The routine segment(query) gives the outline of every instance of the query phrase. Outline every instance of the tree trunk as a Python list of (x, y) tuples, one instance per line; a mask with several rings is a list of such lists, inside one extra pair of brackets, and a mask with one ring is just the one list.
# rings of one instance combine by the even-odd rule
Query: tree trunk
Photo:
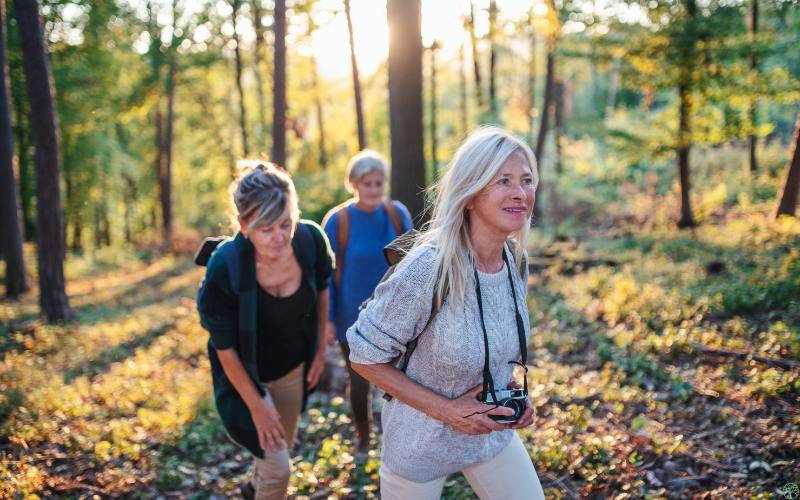
[(350, 0), (344, 0), (345, 11), (348, 29), (350, 52), (355, 104), (356, 117), (357, 123), (357, 131), (359, 152), (367, 147), (362, 104), (361, 87), (355, 50), (353, 26), (351, 17)]
[(10, 112), (8, 66), (6, 56), (7, 49), (5, 0), (0, 0), (0, 222), (2, 226), (2, 255), (6, 264), (5, 276), (6, 296), (11, 298), (16, 297), (28, 290), (24, 262), (16, 183), (14, 172), (13, 134), (11, 123)]
[(39, 16), (37, 0), (14, 0), (15, 12), (20, 38), (27, 89), (31, 113), (31, 127), (35, 152), (37, 197), (37, 254), (41, 309), (49, 321), (63, 320), (71, 316), (65, 288), (63, 268), (65, 249), (60, 187), (60, 157), (58, 124), (54, 99), (54, 89), (44, 39), (44, 35)]
[(460, 121), (462, 137), (466, 137), (469, 131), (468, 108), (466, 71), (464, 43), (462, 43), (459, 49), (459, 86), (460, 108)]
[(439, 48), (438, 42), (434, 41), (429, 48), (430, 58), (430, 131), (431, 153), (431, 162), (433, 170), (434, 179), (439, 177), (437, 151), (438, 146), (437, 135), (437, 97), (436, 76), (437, 67), (436, 52)]
[(233, 30), (233, 34), (235, 45), (234, 51), (236, 72), (236, 83), (239, 100), (239, 120), (243, 151), (243, 156), (247, 157), (250, 151), (248, 141), (245, 97), (242, 82), (242, 74), (243, 68), (240, 47), (240, 38), (238, 30), (237, 17), (239, 12), (240, 0), (232, 0), (231, 4), (233, 9), (232, 20)]
[(265, 134), (267, 119), (267, 108), (262, 75), (261, 61), (263, 50), (265, 29), (263, 28), (262, 17), (261, 0), (253, 0), (254, 21), (255, 33), (256, 37), (254, 47), (254, 70), (258, 103), (258, 125), (255, 130), (259, 133), (256, 139), (259, 153), (266, 151), (266, 141)]
[(482, 85), (479, 61), (479, 56), (477, 42), (477, 37), (475, 31), (475, 10), (473, 2), (470, 0), (470, 15), (467, 22), (468, 26), (471, 43), (475, 81), (475, 90), (478, 109), (480, 114), (483, 110), (484, 106), (484, 102), (482, 90)]
[(498, 112), (496, 90), (496, 68), (497, 50), (496, 43), (497, 15), (498, 11), (497, 7), (496, 0), (491, 0), (489, 6), (489, 31), (490, 53), (489, 78), (489, 108), (492, 119), (496, 121), (499, 119)]
[[(692, 212), (690, 196), (690, 152), (692, 143), (691, 136), (692, 94), (692, 74), (694, 63), (694, 53), (695, 49), (692, 31), (683, 46), (682, 62), (680, 70), (678, 87), (679, 111), (678, 149), (676, 161), (680, 186), (681, 205), (680, 212), (680, 218), (677, 224), (679, 228), (687, 228), (696, 226)], [(686, 0), (688, 21), (693, 24), (697, 9), (695, 0)], [(692, 25), (691, 30), (695, 29)]]
[(606, 120), (610, 119), (613, 114), (616, 102), (616, 97), (619, 84), (621, 67), (621, 57), (615, 57), (612, 66), (612, 72), (609, 87), (606, 104), (605, 116)]
[(415, 221), (421, 222), (424, 210), (424, 200), (419, 194), (425, 187), (425, 162), (423, 148), (422, 77), (421, 13), (420, 0), (387, 0), (387, 8), (390, 36), (388, 62), (391, 152), (392, 167), (391, 174), (392, 197), (401, 201), (406, 205)]
[(286, 5), (285, 0), (275, 0), (274, 9), (274, 45), (273, 93), (272, 156), (272, 161), (282, 167), (286, 167), (286, 110), (287, 106), (286, 95)]
[(556, 172), (560, 174), (563, 170), (563, 144), (565, 140), (564, 108), (565, 106), (565, 86), (564, 82), (559, 80), (554, 83), (554, 124), (556, 155)]
[[(758, 138), (753, 130), (748, 137), (749, 161), (749, 166), (751, 174), (756, 172), (758, 168), (757, 157), (756, 153)], [(755, 45), (758, 32), (758, 0), (752, 0), (751, 9), (751, 44)], [(749, 111), (751, 127), (755, 128), (757, 125), (757, 96), (753, 96), (750, 103)], [(750, 67), (752, 76), (756, 77), (758, 73), (758, 64), (757, 55), (754, 47), (751, 47), (750, 60)]]
[(794, 216), (798, 200), (798, 194), (800, 191), (800, 118), (798, 118), (795, 127), (793, 139), (793, 148), (787, 168), (787, 172), (781, 195), (779, 204), (776, 212), (776, 216), (787, 215)]
[(548, 51), (546, 65), (546, 75), (545, 86), (540, 118), (540, 125), (534, 152), (540, 169), (543, 161), (543, 157), (545, 141), (549, 126), (549, 116), (553, 100), (555, 72), (555, 48), (551, 42)]
[(326, 139), (324, 123), (324, 117), (321, 93), (319, 83), (318, 69), (316, 57), (312, 55), (311, 60), (311, 69), (312, 85), (314, 96), (314, 103), (317, 117), (319, 133), (319, 162), (324, 170), (328, 164), (328, 158), (326, 148)]
[(162, 213), (163, 242), (166, 248), (170, 248), (173, 234), (172, 200), (171, 193), (171, 174), (173, 143), (174, 113), (175, 76), (176, 70), (175, 49), (171, 48), (168, 74), (166, 84), (167, 114), (163, 132), (164, 134), (162, 144), (163, 151), (161, 167), (159, 173), (160, 194)]
[(25, 102), (16, 100), (13, 106), (16, 117), (15, 137), (18, 148), (17, 162), (19, 177), (19, 190), (22, 215), (23, 237), (25, 241), (32, 242), (36, 241), (36, 222), (35, 207), (33, 201), (35, 194), (35, 177), (33, 173), (35, 166), (30, 165), (28, 152), (29, 148), (29, 123), (26, 123), (25, 114), (22, 108)]
[(535, 79), (536, 63), (536, 33), (533, 26), (534, 16), (534, 10), (532, 7), (529, 13), (529, 26), (531, 30), (530, 41), (530, 53), (528, 69), (528, 96), (527, 111), (529, 132), (528, 137), (528, 142), (532, 147), (535, 139), (533, 123), (535, 118), (534, 110), (536, 77)]

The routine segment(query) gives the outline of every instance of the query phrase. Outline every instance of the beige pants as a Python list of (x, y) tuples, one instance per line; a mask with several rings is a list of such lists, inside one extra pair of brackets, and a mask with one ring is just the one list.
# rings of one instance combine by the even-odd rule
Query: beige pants
[(291, 472), (290, 463), (290, 455), (296, 435), (298, 418), (302, 407), (303, 389), (303, 363), (283, 377), (262, 385), (266, 391), (264, 399), (273, 404), (280, 416), (280, 420), (284, 430), (288, 446), (276, 452), (265, 450), (263, 459), (254, 458), (254, 474), (253, 483), (256, 500), (281, 500), (285, 498)]
[[(466, 467), (461, 471), (477, 495), (483, 500), (544, 500), (544, 493), (531, 460), (519, 437), (516, 434), (508, 446), (494, 458), (485, 462)], [(438, 500), (441, 496), (446, 477), (423, 483), (414, 482), (392, 473), (384, 464), (380, 469), (380, 491), (382, 500), (404, 500), (408, 499), (421, 500)]]

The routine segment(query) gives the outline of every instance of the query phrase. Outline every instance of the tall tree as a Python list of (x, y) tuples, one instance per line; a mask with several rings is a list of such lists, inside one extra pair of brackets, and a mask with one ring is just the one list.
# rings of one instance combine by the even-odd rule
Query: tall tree
[(355, 50), (354, 33), (350, 5), (350, 0), (344, 0), (345, 12), (347, 22), (349, 39), (351, 66), (352, 72), (355, 106), (357, 126), (357, 131), (359, 150), (363, 150), (367, 147), (366, 140), (366, 135), (362, 105), (361, 87)]
[(479, 113), (483, 111), (484, 105), (484, 101), (482, 89), (482, 84), (479, 59), (478, 41), (475, 28), (475, 8), (473, 2), (470, 0), (470, 13), (465, 22), (470, 36), (474, 71), (475, 83), (475, 94)]
[(233, 34), (235, 45), (234, 50), (236, 74), (236, 83), (239, 100), (239, 115), (240, 129), (243, 151), (243, 156), (248, 156), (250, 151), (248, 140), (245, 97), (242, 80), (243, 67), (240, 47), (241, 39), (237, 21), (241, 0), (231, 0), (231, 4), (233, 11), (232, 16)]
[(440, 46), (439, 42), (434, 40), (428, 49), (430, 56), (430, 130), (431, 156), (431, 161), (434, 177), (438, 177), (438, 165), (437, 150), (438, 146), (437, 135), (437, 73), (437, 62), (436, 53)]
[(286, 112), (287, 108), (286, 89), (286, 0), (275, 0), (274, 9), (274, 57), (273, 80), (273, 96), (272, 151), (271, 160), (278, 165), (286, 168)]
[(695, 38), (696, 30), (697, 5), (695, 0), (685, 0), (687, 21), (683, 26), (684, 35), (680, 40), (678, 49), (681, 64), (678, 70), (678, 101), (679, 111), (678, 146), (676, 160), (680, 185), (681, 206), (678, 227), (683, 228), (694, 227), (696, 224), (693, 218), (690, 196), (690, 153), (692, 144), (691, 129), (691, 124), (693, 109), (693, 87), (696, 44)]
[(530, 145), (534, 144), (535, 137), (533, 124), (535, 116), (535, 112), (536, 76), (536, 64), (537, 36), (534, 24), (535, 14), (532, 6), (528, 15), (528, 28), (530, 31), (530, 42), (529, 49), (530, 53), (528, 63), (528, 97), (527, 106), (528, 128), (528, 141)]
[(262, 74), (262, 58), (265, 32), (262, 19), (263, 17), (263, 11), (261, 5), (261, 0), (253, 0), (253, 19), (255, 31), (254, 56), (254, 72), (256, 83), (256, 89), (258, 104), (258, 125), (255, 129), (258, 134), (256, 139), (258, 152), (263, 152), (266, 148), (266, 140), (265, 133), (267, 121), (267, 110), (266, 99), (264, 93), (264, 84)]
[(461, 133), (463, 137), (466, 137), (469, 127), (468, 109), (467, 88), (466, 66), (465, 59), (465, 48), (463, 42), (459, 49), (459, 95), (460, 123)]
[(421, 12), (420, 0), (387, 0), (387, 13), (390, 38), (389, 42), (388, 73), (392, 170), (391, 177), (392, 196), (405, 204), (416, 221), (421, 222), (424, 210), (424, 202), (420, 194), (425, 187), (425, 163), (423, 147), (422, 72)]
[(488, 8), (489, 18), (489, 31), (488, 35), (490, 47), (489, 82), (489, 110), (493, 120), (498, 120), (498, 114), (496, 90), (496, 69), (497, 49), (496, 45), (497, 41), (497, 18), (498, 10), (496, 0), (491, 0)]
[(566, 93), (565, 83), (559, 79), (554, 82), (554, 102), (553, 107), (554, 123), (555, 141), (556, 155), (555, 170), (559, 174), (563, 171), (563, 145), (566, 140), (565, 135), (564, 113)]
[(7, 49), (5, 0), (0, 0), (0, 227), (2, 227), (3, 237), (2, 255), (6, 262), (5, 281), (7, 297), (16, 297), (27, 290), (28, 286), (26, 278), (22, 244), (22, 237), (17, 200), (17, 184), (14, 173), (13, 135), (10, 116), (8, 66), (6, 58)]
[(786, 176), (781, 194), (776, 216), (787, 215), (794, 216), (800, 191), (800, 118), (798, 118), (794, 129), (793, 142), (792, 140), (793, 147), (787, 167), (787, 171)]
[(554, 41), (548, 41), (548, 49), (546, 61), (546, 68), (545, 85), (540, 117), (540, 124), (536, 143), (534, 151), (540, 170), (542, 165), (544, 152), (545, 141), (549, 126), (549, 119), (553, 101), (555, 74), (555, 45)]
[(49, 321), (63, 320), (71, 316), (64, 283), (63, 262), (65, 251), (60, 186), (60, 153), (58, 123), (53, 96), (54, 88), (39, 13), (39, 6), (37, 0), (14, 0), (15, 15), (20, 36), (27, 90), (31, 113), (31, 128), (35, 150), (37, 201), (37, 256), (40, 292), (40, 304), (42, 311)]
[[(750, 33), (751, 42), (750, 59), (750, 69), (753, 77), (757, 76), (758, 72), (758, 60), (755, 45), (758, 34), (758, 27), (759, 7), (758, 0), (751, 0)], [(757, 146), (758, 138), (755, 134), (755, 130), (752, 130), (748, 137), (749, 161), (750, 172), (753, 173), (757, 171), (758, 167), (756, 150)], [(757, 95), (752, 95), (749, 109), (750, 125), (753, 129), (757, 126)]]

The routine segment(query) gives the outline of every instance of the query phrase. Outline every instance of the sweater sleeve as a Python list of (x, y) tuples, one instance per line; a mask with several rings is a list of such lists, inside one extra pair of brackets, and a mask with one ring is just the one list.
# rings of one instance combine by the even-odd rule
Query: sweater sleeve
[(218, 350), (228, 349), (236, 346), (238, 339), (238, 299), (231, 289), (228, 275), (228, 271), (222, 252), (218, 250), (213, 254), (206, 271), (206, 275), (198, 294), (197, 306), (201, 324), (209, 333), (212, 346)]
[(429, 248), (419, 248), (410, 254), (398, 265), (393, 274), (376, 288), (374, 297), (360, 313), (356, 322), (347, 330), (347, 340), (350, 347), (350, 361), (361, 364), (378, 364), (390, 362), (405, 352), (408, 342), (417, 336), (428, 321), (431, 311), (433, 290), (434, 286), (431, 269), (433, 264), (434, 250)]

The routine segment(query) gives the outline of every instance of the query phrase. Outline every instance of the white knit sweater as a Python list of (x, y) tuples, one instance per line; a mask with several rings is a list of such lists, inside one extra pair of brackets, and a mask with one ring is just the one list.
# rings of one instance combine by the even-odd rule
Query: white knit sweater
[[(476, 436), (467, 435), (401, 402), (396, 397), (384, 405), (382, 415), (383, 437), (382, 462), (392, 472), (415, 482), (426, 482), (460, 470), (467, 466), (492, 459), (509, 443), (515, 431), (507, 430)], [(376, 289), (375, 297), (360, 314), (358, 320), (347, 332), (351, 362), (363, 364), (388, 363), (406, 350), (406, 345), (425, 326), (430, 314), (433, 292), (433, 262), (436, 251), (429, 246), (415, 249), (398, 266), (393, 275)], [(427, 329), (421, 333), (406, 372), (410, 378), (438, 393), (452, 399), (481, 383), (484, 358), (483, 336), (474, 285), (472, 284), (463, 303), (447, 298)], [(520, 360), (519, 342), (514, 314), (515, 310), (505, 265), (498, 273), (479, 273), (485, 321), (490, 347), (490, 368), (497, 389), (506, 388), (514, 367), (508, 362)], [(526, 339), (530, 331), (526, 302), (527, 269), (523, 277), (514, 272), (518, 306), (524, 322)], [(513, 256), (506, 250), (513, 266)]]

